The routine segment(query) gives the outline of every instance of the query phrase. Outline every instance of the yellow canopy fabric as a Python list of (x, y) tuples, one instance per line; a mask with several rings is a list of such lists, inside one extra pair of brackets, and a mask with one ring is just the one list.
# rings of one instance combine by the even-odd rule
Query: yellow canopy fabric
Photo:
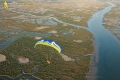
[(57, 45), (54, 41), (50, 43), (49, 41), (41, 41), (43, 40), (39, 41), (35, 44), (34, 48), (39, 44), (49, 46), (55, 49), (60, 53), (61, 51), (61, 47), (60, 49), (59, 45)]

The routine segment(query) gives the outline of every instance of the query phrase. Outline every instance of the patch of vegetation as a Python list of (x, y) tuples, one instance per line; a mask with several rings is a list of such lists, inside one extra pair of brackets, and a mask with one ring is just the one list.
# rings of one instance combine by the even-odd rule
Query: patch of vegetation
[(11, 19), (7, 19), (9, 20), (4, 20), (0, 22), (0, 23), (3, 27), (4, 28), (11, 30), (20, 30), (33, 31), (34, 28), (42, 25), (28, 23), (26, 22), (22, 22)]
[(116, 33), (115, 29), (116, 30), (119, 30), (120, 23), (119, 25), (120, 17), (119, 19), (120, 15), (119, 11), (120, 9), (120, 3), (116, 3), (116, 6), (112, 8), (110, 12), (106, 14), (104, 20), (102, 21), (106, 24), (103, 24), (105, 27), (106, 28), (112, 32), (119, 40), (120, 38), (119, 31)]
[[(0, 54), (2, 54), (6, 56), (7, 58), (7, 60), (3, 62), (0, 62), (0, 75), (7, 75), (13, 77), (15, 77), (19, 75), (23, 72), (31, 74), (31, 72), (34, 76), (47, 80), (52, 79), (69, 80), (86, 80), (86, 75), (88, 72), (89, 71), (90, 57), (80, 58), (76, 60), (74, 61), (76, 62), (68, 62), (64, 61), (60, 55), (58, 54), (54, 55), (56, 56), (52, 58), (50, 66), (48, 63), (47, 65), (47, 63), (44, 55), (38, 50), (34, 48), (34, 44), (37, 42), (34, 38), (30, 37), (22, 37), (22, 38), (16, 41), (12, 44), (6, 48), (4, 50), (0, 51)], [(62, 48), (62, 53), (71, 54), (72, 54), (76, 56), (82, 56), (93, 52), (92, 43), (92, 42), (88, 40), (86, 36), (88, 35), (91, 36), (89, 32), (85, 30), (79, 29), (75, 29), (76, 32), (75, 32), (74, 36), (70, 36), (66, 37), (66, 35), (62, 35), (58, 37), (52, 36), (47, 39), (51, 39), (58, 43), (59, 43)], [(30, 62), (26, 64), (20, 64), (17, 59), (19, 56), (26, 57), (24, 58), (29, 58)], [(31, 71), (34, 66), (35, 66), (38, 65), (40, 66), (39, 70), (35, 73), (32, 73)], [(81, 43), (76, 43), (72, 41), (75, 39), (80, 39), (84, 41)], [(81, 37), (81, 35), (83, 36), (84, 34), (84, 37)]]

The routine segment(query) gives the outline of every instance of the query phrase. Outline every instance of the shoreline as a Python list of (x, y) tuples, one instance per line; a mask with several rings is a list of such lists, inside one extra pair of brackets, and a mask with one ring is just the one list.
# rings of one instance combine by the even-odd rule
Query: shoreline
[(108, 30), (112, 33), (111, 34), (115, 36), (120, 43), (120, 37), (118, 37), (118, 35), (113, 32), (115, 31), (112, 30)]
[[(98, 70), (98, 66), (99, 54), (98, 52), (99, 48), (98, 49), (99, 45), (96, 41), (96, 37), (93, 35), (95, 38), (93, 41), (94, 52), (92, 57), (91, 55), (91, 57), (89, 69), (88, 75), (87, 73), (86, 76), (87, 80), (96, 80), (98, 78), (104, 78), (102, 76), (98, 76), (97, 74)], [(112, 6), (114, 6), (112, 3), (108, 2), (106, 2)], [(113, 34), (112, 31), (111, 33)]]
[[(94, 49), (93, 56), (91, 56), (90, 64), (89, 69), (89, 71), (86, 75), (87, 80), (95, 80), (97, 77), (96, 73), (97, 75), (97, 67), (98, 59), (99, 59), (97, 47), (97, 43), (95, 39), (93, 39), (93, 45)], [(95, 37), (95, 36), (94, 35), (94, 37)]]

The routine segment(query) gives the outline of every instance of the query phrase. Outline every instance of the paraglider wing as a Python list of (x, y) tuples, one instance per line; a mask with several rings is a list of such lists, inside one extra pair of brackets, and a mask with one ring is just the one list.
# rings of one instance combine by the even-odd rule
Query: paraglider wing
[(56, 43), (52, 40), (41, 40), (39, 41), (35, 44), (34, 48), (36, 48), (36, 46), (40, 44), (43, 45), (49, 46), (53, 48), (58, 51), (59, 54), (61, 51), (61, 47)]
[[(46, 61), (49, 65), (51, 62), (50, 62), (52, 58), (57, 54), (55, 53), (61, 53), (61, 48), (57, 43), (52, 40), (41, 40), (39, 41), (35, 44), (34, 48), (38, 48), (41, 52), (39, 53), (42, 53), (46, 59)], [(38, 46), (37, 47), (37, 45), (38, 45)]]

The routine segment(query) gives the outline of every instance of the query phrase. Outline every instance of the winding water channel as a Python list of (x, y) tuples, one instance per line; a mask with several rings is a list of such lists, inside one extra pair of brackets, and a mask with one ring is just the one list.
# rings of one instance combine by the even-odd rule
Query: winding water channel
[(92, 18), (88, 21), (89, 31), (93, 33), (95, 36), (96, 41), (98, 45), (97, 44), (99, 58), (97, 66), (98, 70), (97, 75), (99, 76), (95, 79), (100, 80), (120, 80), (120, 73), (119, 75), (120, 69), (120, 44), (119, 40), (109, 31), (107, 29), (106, 30), (102, 24), (102, 20), (104, 16), (104, 14), (110, 11), (112, 7), (116, 7), (115, 6), (114, 4), (111, 4), (111, 6), (107, 7), (104, 9), (94, 14)]
[[(120, 43), (118, 39), (109, 31), (106, 29), (105, 28), (102, 24), (103, 23), (102, 21), (104, 17), (105, 14), (111, 10), (111, 8), (117, 6), (111, 3), (108, 3), (112, 6), (109, 6), (102, 10), (94, 14), (93, 15), (91, 19), (89, 19), (88, 23), (88, 27), (90, 28), (85, 28), (81, 26), (79, 26), (72, 24), (66, 23), (68, 25), (78, 28), (83, 28), (91, 32), (95, 37), (95, 42), (97, 43), (96, 46), (98, 48), (96, 48), (98, 52), (98, 56), (99, 56), (98, 62), (94, 62), (97, 64), (95, 64), (97, 67), (97, 71), (98, 69), (95, 79), (98, 80), (120, 80), (120, 73), (119, 75), (120, 69)], [(66, 22), (58, 21), (58, 19), (56, 19), (52, 18), (55, 20), (61, 23), (64, 23)]]
[[(78, 28), (83, 28), (89, 31), (95, 36), (95, 40), (97, 43), (97, 47), (99, 59), (96, 65), (97, 65), (97, 69), (98, 69), (96, 76), (99, 76), (95, 78), (97, 79), (95, 80), (120, 80), (120, 73), (119, 75), (120, 69), (120, 43), (119, 41), (111, 32), (104, 28), (105, 27), (101, 24), (104, 22), (102, 22), (104, 15), (105, 14), (110, 11), (112, 7), (116, 7), (115, 6), (114, 4), (111, 4), (111, 6), (109, 6), (102, 10), (92, 15), (91, 19), (89, 19), (88, 24), (88, 28), (85, 28), (81, 26), (79, 26), (72, 24), (67, 23), (65, 24)], [(8, 38), (4, 41), (0, 43), (0, 46), (4, 45), (3, 46), (4, 48), (16, 40), (16, 39), (15, 35), (14, 37)], [(26, 34), (30, 36), (31, 35), (36, 36), (36, 34), (41, 35), (43, 34), (34, 33), (30, 32), (24, 32), (25, 35)], [(59, 21), (58, 19), (54, 18), (53, 19), (60, 23), (64, 23), (66, 22)], [(21, 34), (19, 34), (20, 36), (18, 37), (22, 37), (21, 36), (22, 33), (23, 34), (22, 32)], [(0, 50), (3, 49), (1, 46), (0, 48)]]

